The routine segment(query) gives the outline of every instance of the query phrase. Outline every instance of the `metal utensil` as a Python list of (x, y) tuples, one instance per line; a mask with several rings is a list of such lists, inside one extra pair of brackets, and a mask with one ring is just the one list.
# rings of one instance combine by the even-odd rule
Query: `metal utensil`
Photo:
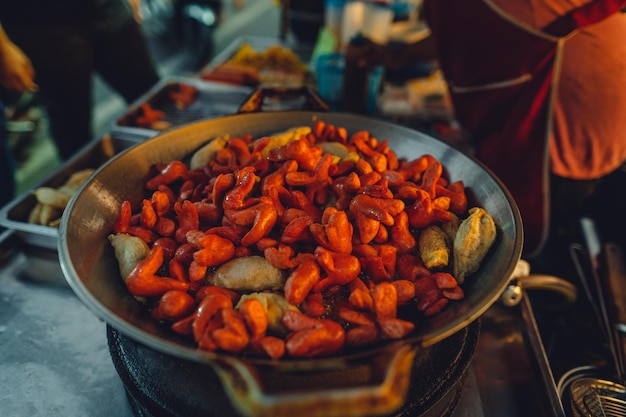
[[(613, 284), (614, 289), (609, 288), (605, 282), (607, 278), (601, 276), (601, 269), (606, 274), (606, 266), (601, 267), (601, 263), (606, 263), (606, 253), (594, 223), (590, 218), (581, 218), (581, 226), (586, 245), (586, 251), (580, 247), (570, 247), (574, 261), (584, 287), (610, 349), (612, 358), (618, 378), (623, 382), (623, 362), (617, 347), (613, 323), (617, 323), (614, 312), (610, 317), (608, 305), (615, 304), (610, 298), (611, 293), (615, 291), (618, 295), (622, 293), (618, 283)], [(611, 257), (611, 264), (617, 264), (618, 260)]]
[[(609, 346), (617, 378), (624, 383), (624, 356), (626, 337), (626, 301), (621, 287), (626, 281), (626, 268), (620, 248), (611, 243), (603, 244), (592, 220), (587, 218), (582, 218), (580, 223), (586, 246), (576, 244), (570, 245), (570, 252), (581, 281), (582, 285)], [(574, 379), (569, 385), (570, 403), (574, 417), (609, 417), (626, 415), (626, 389), (623, 384), (597, 377), (598, 369), (591, 369), (591, 372)]]
[(623, 288), (626, 284), (626, 265), (622, 250), (617, 244), (611, 243), (606, 243), (603, 247), (602, 255), (600, 265), (600, 272), (607, 311), (607, 315), (609, 319), (612, 346), (618, 379), (624, 384), (626, 380), (625, 358), (626, 350), (626, 293)]
[(626, 413), (626, 390), (624, 386), (610, 381), (594, 378), (581, 378), (571, 383), (571, 402), (573, 412), (575, 417), (623, 417)]

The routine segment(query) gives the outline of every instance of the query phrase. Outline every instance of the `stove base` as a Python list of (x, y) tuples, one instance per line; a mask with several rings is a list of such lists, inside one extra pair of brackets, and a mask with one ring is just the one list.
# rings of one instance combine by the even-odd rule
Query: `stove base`
[[(125, 388), (131, 409), (136, 417), (179, 417), (191, 415), (209, 417), (239, 417), (229, 400), (216, 373), (210, 366), (180, 359), (158, 352), (127, 337), (111, 327), (107, 325), (107, 339), (112, 360)], [(444, 417), (452, 415), (461, 395), (464, 377), (476, 347), (480, 326), (477, 321), (442, 341), (425, 349), (424, 355), (418, 355), (413, 366), (411, 381), (405, 405), (389, 417)]]

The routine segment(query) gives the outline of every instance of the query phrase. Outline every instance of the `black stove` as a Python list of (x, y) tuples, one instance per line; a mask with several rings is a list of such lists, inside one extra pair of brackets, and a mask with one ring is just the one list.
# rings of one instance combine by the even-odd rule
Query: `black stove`
[[(240, 417), (229, 402), (217, 376), (210, 366), (179, 359), (157, 352), (129, 338), (108, 326), (107, 337), (111, 356), (115, 367), (125, 387), (131, 407), (137, 417), (150, 417), (163, 416), (171, 417), (194, 416), (219, 417)], [(465, 375), (476, 347), (480, 324), (476, 322), (439, 343), (425, 349), (414, 362), (406, 404), (390, 417), (439, 416), (451, 416), (460, 399)]]

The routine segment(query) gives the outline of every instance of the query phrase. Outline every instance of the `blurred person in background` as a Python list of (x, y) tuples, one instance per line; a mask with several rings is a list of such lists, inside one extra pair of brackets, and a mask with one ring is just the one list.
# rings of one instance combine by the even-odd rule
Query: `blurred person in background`
[(626, 16), (621, 12), (626, 0), (424, 0), (424, 16), (435, 40), (439, 63), (448, 84), (457, 120), (473, 137), (476, 154), (504, 183), (513, 195), (521, 211), (525, 233), (525, 256), (550, 257), (556, 242), (564, 242), (581, 214), (593, 213), (604, 231), (623, 242), (626, 233), (624, 216), (625, 202), (623, 165), (626, 157)]
[(48, 115), (51, 133), (62, 159), (67, 159), (92, 139), (91, 123), (92, 115), (92, 77), (96, 72), (130, 104), (159, 81), (159, 76), (137, 19), (141, 7), (136, 0), (100, 0), (17, 0), (19, 1), (0, 1), (0, 21), (9, 39), (23, 51), (30, 60), (34, 69), (34, 79), (39, 87), (38, 95)]
[(626, 18), (622, 12), (626, 0), (424, 0), (422, 14), (433, 35), (413, 44), (379, 46), (369, 42), (351, 42), (347, 52), (348, 61), (358, 68), (370, 68), (381, 63), (392, 68), (401, 68), (414, 62), (436, 59), (447, 82), (456, 118), (471, 137), (470, 148), (508, 187), (520, 208), (524, 224), (525, 256), (531, 258), (546, 258), (577, 232), (579, 218), (586, 215), (597, 221), (606, 238), (626, 245), (626, 221), (622, 218), (626, 207), (626, 167), (626, 139), (623, 133), (626, 129), (626, 55)]
[(286, 6), (285, 14), (287, 12), (289, 28), (299, 42), (306, 44), (314, 44), (318, 38), (319, 31), (324, 25), (324, 13), (326, 0), (295, 0), (279, 1), (284, 9)]
[(0, 206), (4, 206), (14, 197), (15, 189), (15, 164), (12, 150), (9, 143), (5, 102), (10, 101), (12, 96), (23, 93), (27, 91), (36, 92), (38, 87), (34, 82), (34, 70), (31, 62), (24, 52), (9, 39), (1, 25), (0, 26), (0, 185)]
[(192, 70), (199, 69), (209, 61), (214, 52), (214, 45), (213, 38), (214, 31), (223, 18), (223, 4), (222, 0), (174, 0), (173, 7), (174, 28), (177, 36), (190, 51), (192, 59)]

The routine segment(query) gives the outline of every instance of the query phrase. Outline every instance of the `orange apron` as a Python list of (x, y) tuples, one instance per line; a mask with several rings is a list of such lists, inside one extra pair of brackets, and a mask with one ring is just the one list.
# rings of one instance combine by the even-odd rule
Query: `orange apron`
[(524, 255), (530, 257), (538, 254), (547, 239), (549, 228), (549, 140), (559, 72), (560, 59), (566, 37), (574, 34), (577, 28), (595, 22), (619, 9), (625, 0), (597, 1), (574, 10), (540, 31), (508, 15), (489, 0), (425, 0), (424, 14), (433, 35), (437, 41), (440, 65), (449, 86), (457, 120), (474, 137), (477, 157), (502, 181), (512, 194), (521, 212), (524, 228)]

